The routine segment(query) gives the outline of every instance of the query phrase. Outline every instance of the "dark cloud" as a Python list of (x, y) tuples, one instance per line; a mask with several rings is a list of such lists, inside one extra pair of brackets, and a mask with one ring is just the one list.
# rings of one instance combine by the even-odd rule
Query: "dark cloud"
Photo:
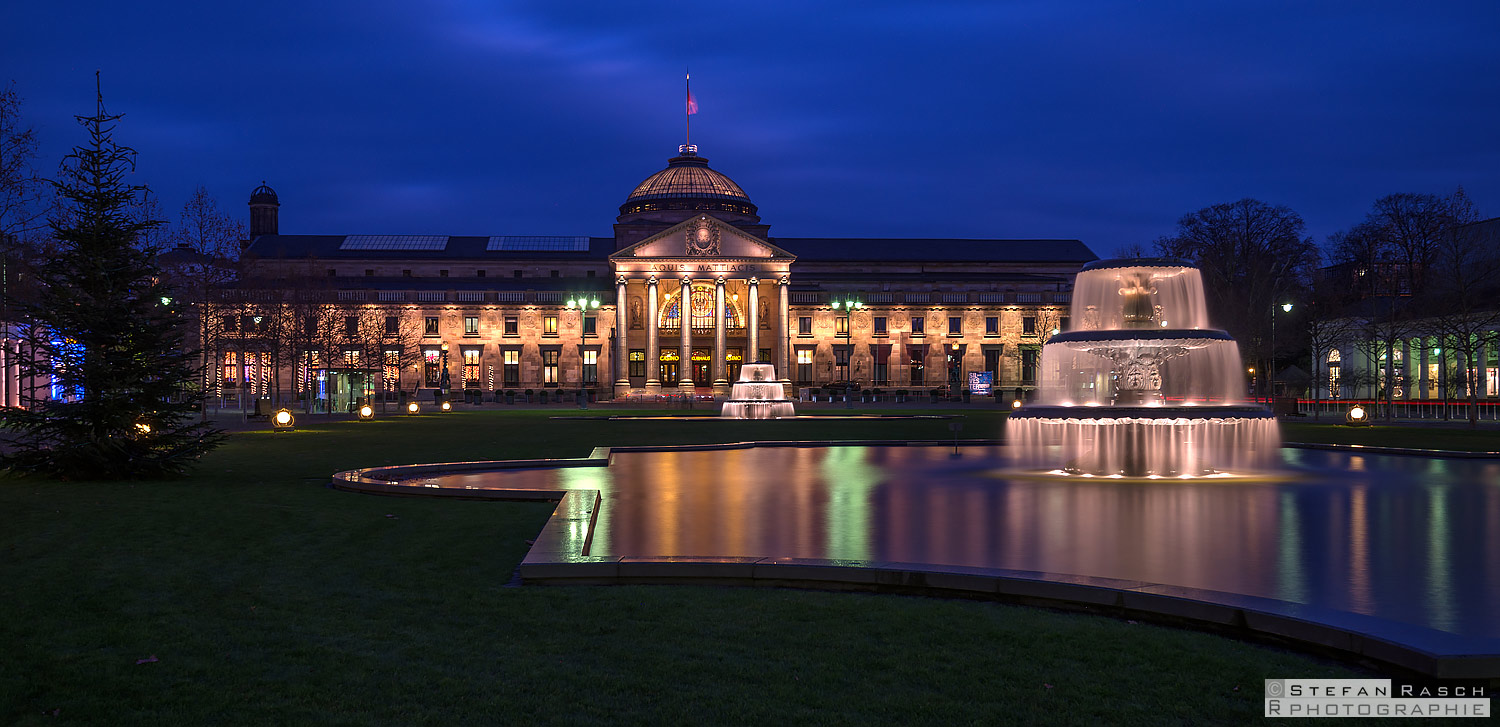
[(1395, 191), (1445, 192), (1462, 184), (1486, 214), (1500, 214), (1500, 136), (1493, 131), (1500, 94), (1500, 59), (1493, 47), (1500, 9), (1494, 2), (1036, 2), (753, 4), (517, 3), (451, 0), (437, 3), (74, 3), (12, 7), (0, 57), (27, 102), (27, 119), (41, 131), (49, 166), (82, 137), (70, 117), (92, 107), (92, 70), (102, 69), (110, 108), (128, 114), (119, 137), (141, 151), (139, 173), (172, 208), (201, 183), (234, 210), (263, 178), (281, 192), (283, 231), (312, 233), (607, 234), (617, 207), (635, 183), (660, 167), (682, 140), (682, 70), (691, 65), (702, 113), (694, 117), (694, 140), (714, 165), (744, 186), (779, 235), (1079, 237), (1102, 252), (1169, 233), (1180, 214), (1249, 195), (1298, 210), (1318, 237), (1358, 221), (1375, 197)]

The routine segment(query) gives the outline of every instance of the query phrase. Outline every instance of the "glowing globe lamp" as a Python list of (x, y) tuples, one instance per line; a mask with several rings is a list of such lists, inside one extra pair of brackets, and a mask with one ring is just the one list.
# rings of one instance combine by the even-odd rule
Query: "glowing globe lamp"
[(452, 410), (451, 402), (445, 401), (441, 405), (441, 411), (448, 412)]
[(272, 425), (273, 431), (291, 431), (294, 427), (295, 419), (290, 410), (283, 408), (276, 411), (272, 416)]
[(1362, 407), (1357, 405), (1349, 409), (1346, 415), (1346, 424), (1350, 426), (1370, 426), (1369, 413)]
[(419, 414), (420, 410), (419, 404), (414, 401), (407, 404), (406, 411), (408, 415), (415, 415)]
[(1024, 404), (1020, 399), (1016, 399), (1012, 401), (1012, 408), (1015, 409), (1019, 408)]
[(368, 404), (364, 404), (359, 408), (358, 413), (359, 419), (368, 421), (369, 420), (373, 420), (374, 416), (374, 410), (372, 406)]

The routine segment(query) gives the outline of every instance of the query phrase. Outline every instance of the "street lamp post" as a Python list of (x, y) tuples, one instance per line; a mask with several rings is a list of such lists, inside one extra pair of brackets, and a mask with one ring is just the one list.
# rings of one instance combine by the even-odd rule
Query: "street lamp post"
[[(1275, 328), (1276, 318), (1275, 314), (1277, 306), (1273, 306), (1271, 318), (1271, 331), (1269, 353), (1269, 362), (1267, 394), (1270, 397), (1273, 408), (1275, 404), (1274, 388), (1275, 372)], [(1293, 307), (1292, 303), (1288, 302), (1279, 305), (1282, 312), (1289, 313)]]
[[(593, 296), (581, 294), (572, 297), (565, 303), (569, 310), (577, 310), (579, 314), (579, 334), (580, 342), (584, 342), (587, 312), (592, 309), (597, 310), (601, 304), (598, 298)], [(585, 389), (586, 381), (585, 377), (583, 349), (580, 347), (579, 406), (581, 408), (587, 408), (587, 394)]]
[(843, 301), (835, 300), (830, 304), (835, 311), (842, 309), (845, 323), (843, 335), (846, 341), (844, 350), (845, 354), (845, 361), (843, 375), (844, 382), (848, 384), (852, 366), (852, 312), (856, 309), (863, 309), (863, 303), (856, 299), (847, 299)]

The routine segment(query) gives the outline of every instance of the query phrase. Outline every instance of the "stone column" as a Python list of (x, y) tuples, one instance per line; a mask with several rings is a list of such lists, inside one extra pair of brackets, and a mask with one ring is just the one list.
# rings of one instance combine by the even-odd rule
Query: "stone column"
[(1475, 349), (1474, 358), (1471, 362), (1471, 366), (1475, 371), (1476, 375), (1475, 384), (1477, 398), (1483, 399), (1488, 396), (1488, 378), (1487, 357), (1490, 347), (1494, 345), (1486, 342), (1487, 338), (1482, 340)]
[(646, 330), (647, 334), (646, 355), (646, 389), (648, 395), (655, 395), (660, 393), (661, 386), (660, 375), (660, 361), (658, 332), (658, 286), (656, 276), (650, 276), (647, 281)]
[(779, 303), (779, 310), (775, 327), (776, 333), (776, 364), (777, 372), (780, 376), (780, 381), (788, 396), (792, 396), (789, 362), (789, 275), (782, 275), (777, 279)]
[(1419, 396), (1413, 398), (1428, 399), (1429, 397), (1428, 356), (1430, 352), (1426, 339), (1422, 337), (1418, 360), (1418, 388)]
[(617, 276), (616, 285), (617, 292), (616, 301), (616, 322), (615, 326), (616, 348), (614, 355), (616, 373), (615, 396), (620, 397), (628, 394), (630, 387), (628, 368), (628, 348), (627, 333), (628, 329), (627, 308), (628, 301), (627, 294), (627, 280), (625, 276)]
[(1400, 351), (1402, 367), (1401, 371), (1403, 382), (1402, 398), (1409, 400), (1417, 397), (1413, 396), (1414, 386), (1414, 380), (1413, 376), (1415, 367), (1412, 360), (1411, 349), (1411, 340), (1403, 338)]
[(680, 348), (679, 353), (679, 378), (678, 385), (679, 389), (689, 393), (693, 391), (695, 385), (692, 379), (692, 362), (691, 358), (692, 340), (691, 290), (692, 278), (688, 276), (682, 276), (679, 297)]
[(747, 318), (747, 349), (742, 363), (760, 363), (758, 355), (759, 347), (758, 329), (759, 324), (758, 307), (758, 290), (759, 282), (758, 278), (752, 277), (748, 281), (748, 302), (749, 310)]
[(711, 369), (713, 380), (712, 384), (715, 396), (727, 396), (729, 392), (729, 383), (726, 377), (726, 358), (727, 354), (725, 316), (726, 312), (725, 287), (725, 279), (721, 276), (716, 278), (715, 285), (715, 336), (713, 358)]

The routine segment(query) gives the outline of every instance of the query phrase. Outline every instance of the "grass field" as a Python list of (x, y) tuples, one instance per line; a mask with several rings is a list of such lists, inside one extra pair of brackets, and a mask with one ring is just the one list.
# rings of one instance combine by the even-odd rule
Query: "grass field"
[[(699, 587), (509, 587), (515, 568), (552, 509), (549, 504), (457, 502), (352, 495), (323, 486), (334, 471), (382, 463), (584, 455), (595, 445), (790, 439), (943, 439), (952, 436), (945, 420), (747, 422), (555, 420), (548, 417), (579, 411), (493, 410), (373, 421), (315, 421), (290, 434), (238, 432), (188, 479), (166, 482), (63, 483), (22, 479), (0, 480), (0, 724), (196, 724), (797, 723), (1237, 724), (1260, 719), (1263, 678), (1351, 676), (1351, 670), (1296, 654), (1201, 634), (1089, 616), (976, 602), (854, 594)], [(964, 437), (998, 437), (1001, 412), (945, 410), (934, 413), (965, 414)]]

